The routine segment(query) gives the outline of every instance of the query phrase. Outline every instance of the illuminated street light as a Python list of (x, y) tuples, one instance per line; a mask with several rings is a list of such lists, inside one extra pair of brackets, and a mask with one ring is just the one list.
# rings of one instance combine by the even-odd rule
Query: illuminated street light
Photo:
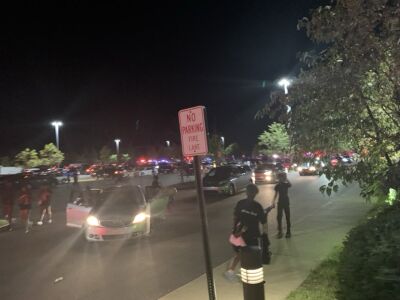
[(119, 145), (121, 141), (120, 139), (115, 139), (114, 142), (116, 143), (116, 147), (117, 157), (119, 156)]
[(279, 86), (284, 88), (285, 95), (286, 94), (288, 94), (288, 87), (290, 86), (291, 82), (290, 80), (286, 78), (282, 78), (278, 83)]
[(167, 147), (171, 146), (170, 145), (170, 141), (168, 139), (166, 142)]
[(223, 145), (223, 148), (225, 144), (225, 140), (224, 136), (221, 136), (222, 147)]
[(63, 125), (64, 124), (60, 121), (54, 121), (50, 124), (55, 127), (56, 143), (57, 149), (59, 149), (59, 127)]

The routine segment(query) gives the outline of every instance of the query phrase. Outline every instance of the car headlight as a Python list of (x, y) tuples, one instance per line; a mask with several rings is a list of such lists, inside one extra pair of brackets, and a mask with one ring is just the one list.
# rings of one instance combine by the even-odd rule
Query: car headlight
[(298, 167), (297, 169), (300, 173), (303, 169), (302, 167)]
[(138, 214), (137, 214), (134, 219), (132, 223), (134, 224), (143, 222), (146, 218), (146, 214), (143, 212)]
[(268, 170), (270, 171), (266, 171), (265, 170), (264, 175), (272, 175), (272, 171)]
[(316, 171), (316, 168), (313, 166), (312, 165), (309, 169), (311, 170), (309, 171)]
[(100, 222), (97, 217), (93, 216), (89, 216), (86, 221), (88, 225), (93, 226), (100, 226)]

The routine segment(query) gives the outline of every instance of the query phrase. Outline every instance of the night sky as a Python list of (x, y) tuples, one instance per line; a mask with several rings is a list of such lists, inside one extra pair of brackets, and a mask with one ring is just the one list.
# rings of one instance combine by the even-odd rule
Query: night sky
[(179, 142), (177, 110), (199, 104), (207, 107), (209, 130), (224, 136), (227, 144), (237, 141), (244, 150), (251, 150), (259, 133), (267, 127), (268, 119), (254, 120), (254, 115), (268, 99), (271, 89), (275, 89), (274, 81), (283, 75), (295, 76), (299, 68), (296, 53), (314, 48), (303, 32), (296, 30), (297, 19), (309, 15), (309, 9), (315, 8), (323, 1), (301, 0), (256, 1), (186, 1), (184, 5), (168, 1), (161, 5), (154, 1), (147, 7), (116, 7), (112, 10), (122, 10), (130, 18), (101, 18), (88, 15), (84, 18), (55, 18), (41, 25), (33, 24), (25, 25), (3, 24), (0, 30), (0, 127), (1, 137), (0, 156), (12, 155), (26, 147), (40, 148), (46, 143), (54, 141), (54, 128), (49, 124), (57, 118), (65, 123), (60, 130), (61, 151), (77, 152), (92, 148), (98, 149), (104, 145), (114, 146), (114, 137), (122, 138), (121, 151), (130, 146), (160, 144), (167, 140)]

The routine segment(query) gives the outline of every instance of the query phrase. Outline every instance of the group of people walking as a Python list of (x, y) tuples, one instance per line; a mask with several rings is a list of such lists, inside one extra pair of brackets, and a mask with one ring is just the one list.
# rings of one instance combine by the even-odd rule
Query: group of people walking
[(259, 191), (258, 187), (254, 184), (249, 184), (246, 189), (247, 198), (239, 201), (236, 205), (234, 209), (233, 228), (229, 240), (233, 247), (235, 255), (228, 265), (227, 271), (223, 275), (230, 281), (236, 281), (238, 278), (235, 272), (236, 267), (239, 263), (241, 250), (245, 247), (257, 247), (262, 246), (262, 250), (264, 258), (264, 263), (269, 263), (269, 248), (270, 242), (268, 237), (267, 218), (269, 212), (275, 208), (277, 203), (277, 216), (278, 232), (276, 237), (280, 240), (283, 236), (282, 218), (285, 213), (286, 221), (286, 238), (291, 238), (290, 207), (288, 193), (291, 184), (287, 177), (286, 173), (280, 173), (278, 179), (278, 183), (274, 186), (275, 193), (271, 205), (264, 209), (262, 205), (258, 202), (255, 199)]
[(52, 191), (49, 185), (46, 183), (40, 186), (38, 193), (36, 193), (36, 197), (33, 197), (32, 187), (27, 183), (23, 183), (18, 185), (10, 180), (6, 180), (3, 184), (0, 197), (2, 201), (4, 218), (9, 222), (10, 230), (12, 230), (15, 218), (14, 217), (14, 206), (18, 204), (19, 210), (19, 218), (25, 229), (25, 233), (29, 232), (33, 224), (31, 220), (31, 212), (35, 200), (39, 209), (39, 221), (37, 221), (37, 225), (42, 225), (47, 216), (47, 223), (52, 223), (51, 199)]

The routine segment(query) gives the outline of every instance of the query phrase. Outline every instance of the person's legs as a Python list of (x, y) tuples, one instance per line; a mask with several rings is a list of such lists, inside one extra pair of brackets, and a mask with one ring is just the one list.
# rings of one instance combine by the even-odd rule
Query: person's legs
[(240, 261), (240, 257), (239, 248), (241, 247), (233, 246), (235, 254), (234, 256), (229, 263), (227, 269), (227, 271), (223, 274), (226, 279), (232, 282), (238, 281), (238, 278), (235, 273), (235, 270), (237, 266)]
[(52, 223), (52, 212), (50, 204), (47, 208), (48, 219), (48, 223)]
[(287, 229), (286, 237), (290, 237), (291, 235), (291, 229), (290, 212), (290, 208), (289, 204), (286, 204), (284, 210), (286, 219)]
[(282, 222), (283, 206), (279, 203), (278, 202), (277, 211), (277, 215), (278, 231), (278, 238), (281, 238), (282, 236)]

